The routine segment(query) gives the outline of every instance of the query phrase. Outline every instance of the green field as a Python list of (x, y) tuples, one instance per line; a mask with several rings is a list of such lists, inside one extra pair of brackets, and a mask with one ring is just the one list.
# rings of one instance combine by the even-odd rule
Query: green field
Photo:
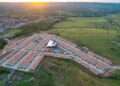
[[(105, 24), (109, 25), (109, 22), (104, 17), (100, 18), (95, 17), (89, 18), (82, 18), (76, 17), (78, 18), (70, 18), (63, 22), (56, 24), (51, 31), (52, 32), (56, 33), (56, 34), (74, 42), (79, 46), (85, 46), (89, 48), (91, 50), (107, 58), (112, 60), (114, 63), (119, 64), (120, 64), (120, 48), (119, 44), (120, 40), (120, 34), (118, 29), (116, 29), (116, 26), (111, 28), (106, 28), (108, 27), (104, 26)], [(34, 86), (32, 85), (39, 86), (119, 86), (120, 84), (120, 72), (119, 70), (116, 74), (115, 72), (112, 77), (106, 78), (100, 78), (95, 76), (90, 73), (85, 69), (78, 64), (72, 61), (66, 60), (53, 59), (50, 57), (49, 57), (45, 59), (39, 69), (35, 72), (33, 77), (34, 77), (33, 81), (30, 82), (18, 81), (17, 86)]]
[[(120, 78), (114, 78), (115, 77), (109, 78), (99, 78), (88, 73), (84, 71), (83, 70), (80, 66), (80, 65), (77, 64), (71, 61), (67, 60), (51, 59), (53, 58), (49, 57), (45, 59), (42, 64), (40, 68), (36, 70), (38, 71), (34, 73), (36, 74), (34, 76), (33, 74), (33, 79), (30, 81), (28, 80), (32, 78), (30, 77), (26, 78), (26, 80), (21, 80), (15, 81), (16, 85), (14, 86), (34, 86), (32, 85), (37, 86), (119, 86), (120, 82), (119, 83), (120, 79)], [(120, 75), (118, 76), (119, 77), (120, 77)], [(26, 81), (27, 80), (29, 81)]]
[(59, 28), (65, 28), (63, 29), (69, 28), (67, 29), (74, 28), (88, 28), (86, 27), (91, 28), (95, 27), (96, 28), (99, 24), (99, 28), (101, 26), (102, 28), (102, 24), (107, 23), (107, 20), (103, 17), (98, 18), (100, 17), (86, 17), (88, 18), (83, 17), (79, 17), (75, 18), (76, 17), (73, 17), (69, 18), (65, 21), (55, 25), (54, 27)]
[(100, 27), (105, 25), (102, 24), (107, 24), (107, 20), (106, 19), (102, 17), (103, 18), (97, 17), (99, 18), (94, 17), (90, 18), (82, 18), (76, 17), (78, 18), (70, 18), (67, 20), (63, 22), (59, 23), (55, 25), (53, 30), (51, 31), (53, 31), (61, 36), (74, 42), (78, 45), (81, 46), (85, 46), (89, 48), (91, 50), (105, 57), (110, 59), (115, 63), (117, 64), (120, 63), (120, 46), (118, 41), (120, 40), (119, 37), (120, 34), (119, 31), (114, 28), (113, 29), (105, 28)]
[[(107, 17), (86, 17), (88, 18), (82, 17), (71, 17), (64, 21), (56, 24), (54, 27), (49, 29), (49, 31), (55, 33), (60, 36), (69, 40), (75, 43), (79, 46), (81, 47), (84, 46), (88, 47), (90, 50), (95, 52), (109, 59), (116, 64), (120, 64), (120, 33), (118, 28), (119, 26), (114, 24), (114, 27), (108, 27), (112, 24), (105, 18)], [(14, 85), (12, 86), (119, 86), (120, 84), (120, 70), (119, 72), (114, 74), (112, 77), (108, 78), (100, 78), (91, 74), (90, 72), (79, 65), (72, 61), (66, 60), (53, 59), (50, 57), (49, 57), (45, 59), (40, 66), (33, 74), (29, 74), (23, 73), (22, 75), (18, 73), (18, 77), (20, 77), (20, 81), (19, 79), (14, 80), (13, 83)], [(43, 29), (47, 27), (47, 32), (48, 30), (48, 26), (42, 28), (40, 23), (32, 25), (23, 27), (23, 29), (16, 29), (9, 31), (4, 35), (7, 37), (14, 37), (12, 38), (19, 36), (34, 33), (42, 31)], [(114, 14), (113, 18), (118, 21), (119, 21), (118, 16), (115, 16)], [(0, 86), (2, 86), (3, 85), (3, 81), (0, 81)], [(29, 27), (29, 30), (26, 29)], [(35, 29), (35, 30), (33, 29), (34, 27)], [(46, 24), (42, 25), (43, 26)]]

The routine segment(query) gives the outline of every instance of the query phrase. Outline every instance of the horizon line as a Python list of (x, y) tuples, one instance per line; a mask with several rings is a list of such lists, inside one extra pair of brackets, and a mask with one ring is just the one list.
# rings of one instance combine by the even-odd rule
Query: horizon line
[(104, 1), (106, 2), (102, 1), (0, 1), (0, 3), (116, 3), (117, 4), (118, 3), (119, 5), (120, 2), (110, 2)]

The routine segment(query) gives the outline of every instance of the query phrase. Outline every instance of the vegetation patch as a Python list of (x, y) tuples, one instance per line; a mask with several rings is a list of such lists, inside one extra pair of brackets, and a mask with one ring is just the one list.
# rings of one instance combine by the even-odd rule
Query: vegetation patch
[(3, 49), (4, 47), (7, 43), (4, 39), (0, 39), (0, 49)]
[(59, 59), (55, 59), (50, 57), (48, 57), (42, 62), (41, 66), (38, 69), (34, 74), (32, 80), (29, 76), (28, 79), (28, 80), (30, 79), (31, 81), (26, 82), (22, 80), (23, 81), (16, 81), (20, 83), (17, 84), (17, 86), (34, 86), (32, 85), (37, 86), (119, 86), (120, 82), (119, 83), (120, 79), (112, 78), (99, 78), (88, 73), (84, 71), (83, 70), (80, 66), (80, 65), (77, 64), (72, 61)]
[[(111, 59), (114, 63), (119, 64), (120, 62), (120, 48), (113, 43), (113, 40), (120, 40), (118, 39), (120, 32), (119, 34), (118, 30), (114, 29), (115, 28), (111, 29), (107, 29), (106, 27), (106, 29), (98, 27), (96, 28), (91, 28), (91, 25), (89, 29), (89, 27), (88, 27), (91, 23), (92, 22), (93, 24), (92, 25), (94, 26), (94, 21), (99, 22), (99, 23), (104, 21), (106, 20), (102, 20), (98, 18), (95, 21), (95, 18), (94, 18), (90, 20), (86, 18), (85, 17), (85, 21), (82, 17), (82, 21), (80, 18), (75, 18), (77, 17), (73, 18), (72, 17), (72, 22), (71, 19), (71, 18), (66, 21), (59, 23), (55, 25), (53, 30), (51, 31), (54, 32), (65, 38), (70, 40), (80, 46), (85, 46), (89, 48), (91, 50), (107, 58)], [(84, 27), (80, 27), (83, 25), (84, 25)], [(78, 27), (73, 27), (76, 26)]]

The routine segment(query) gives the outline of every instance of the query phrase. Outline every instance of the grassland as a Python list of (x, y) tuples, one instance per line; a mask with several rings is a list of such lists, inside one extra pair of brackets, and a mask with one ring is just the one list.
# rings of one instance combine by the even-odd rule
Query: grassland
[[(118, 28), (119, 26), (114, 25), (114, 27), (110, 27), (108, 26), (112, 24), (105, 18), (107, 17), (86, 17), (88, 18), (82, 17), (71, 17), (64, 21), (56, 24), (56, 26), (55, 24), (52, 30), (52, 28), (48, 31), (54, 32), (63, 37), (74, 42), (79, 46), (85, 46), (89, 48), (91, 50), (107, 58), (111, 59), (114, 63), (119, 64), (120, 64), (120, 44), (119, 46), (120, 40), (120, 34)], [(53, 58), (47, 57), (40, 66), (35, 73), (31, 74), (23, 74), (21, 80), (17, 79), (12, 82), (16, 85), (12, 85), (15, 86), (119, 86), (120, 84), (120, 72), (119, 72), (112, 77), (108, 78), (100, 78), (95, 76), (91, 74), (79, 65), (71, 61), (65, 60), (51, 59)], [(6, 37), (15, 37), (23, 35), (25, 35), (38, 32), (45, 30), (48, 30), (49, 25), (44, 27), (46, 24), (42, 24), (42, 25), (39, 23), (32, 25), (19, 28), (20, 29), (15, 29), (10, 31), (5, 34)], [(116, 17), (118, 16), (113, 16), (114, 19), (118, 21), (120, 20)], [(1, 86), (2, 86), (3, 82), (1, 80), (0, 85)]]
[(114, 28), (110, 29), (112, 28), (106, 27), (105, 29), (104, 25), (107, 24), (108, 24), (107, 19), (103, 17), (101, 18), (102, 17), (95, 18), (97, 17), (86, 18), (82, 18), (76, 17), (78, 18), (70, 18), (67, 20), (63, 22), (59, 23), (55, 25), (53, 30), (51, 31), (53, 31), (61, 36), (74, 42), (80, 46), (85, 46), (89, 48), (91, 50), (105, 57), (110, 59), (115, 63), (117, 64), (120, 63), (120, 49), (119, 42), (116, 43), (116, 40), (120, 40), (119, 38), (118, 38), (120, 34), (119, 31)]
[[(31, 81), (28, 80), (32, 78), (30, 77), (26, 78), (25, 82), (24, 80), (14, 81), (16, 82), (16, 86), (34, 86), (32, 85), (37, 86), (119, 86), (120, 82), (119, 83), (120, 78), (113, 78), (115, 77), (109, 78), (99, 78), (90, 74), (86, 72), (81, 69), (80, 65), (77, 64), (72, 61), (59, 59), (54, 59), (50, 57), (49, 57), (45, 59), (38, 70), (37, 70), (33, 76)], [(29, 81), (26, 81), (27, 80)]]

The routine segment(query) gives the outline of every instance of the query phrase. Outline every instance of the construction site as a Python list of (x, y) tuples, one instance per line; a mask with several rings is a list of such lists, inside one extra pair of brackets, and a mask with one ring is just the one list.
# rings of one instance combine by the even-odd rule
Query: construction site
[(8, 43), (8, 44), (4, 49), (0, 57), (0, 66), (4, 68), (21, 71), (26, 72), (31, 72), (36, 70), (38, 66), (46, 56), (51, 57), (62, 59), (67, 59), (72, 60), (77, 63), (81, 65), (85, 68), (89, 70), (92, 73), (99, 76), (110, 76), (111, 74), (112, 62), (109, 60), (103, 57), (98, 55), (95, 53), (88, 50), (87, 49), (78, 47), (77, 45), (69, 41), (57, 36), (53, 34), (47, 33), (42, 33), (38, 34), (35, 34), (31, 36), (27, 37), (26, 37), (19, 39), (10, 40)]

